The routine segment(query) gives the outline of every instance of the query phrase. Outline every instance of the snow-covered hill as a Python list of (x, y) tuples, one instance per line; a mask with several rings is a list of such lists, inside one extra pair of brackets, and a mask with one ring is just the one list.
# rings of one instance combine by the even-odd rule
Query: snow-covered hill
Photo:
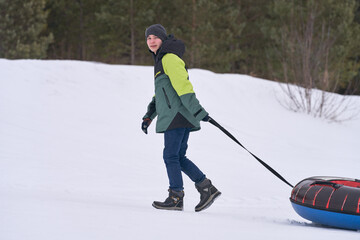
[[(199, 202), (199, 196), (191, 181), (185, 175), (185, 212), (173, 212), (157, 210), (151, 206), (152, 201), (166, 199), (168, 185), (165, 168), (162, 158), (163, 136), (154, 132), (154, 123), (150, 128), (150, 133), (146, 136), (140, 129), (141, 119), (153, 94), (153, 67), (114, 65), (74, 61), (5, 60), (0, 58), (0, 240), (84, 240), (147, 239), (247, 239), (359, 239), (359, 232), (324, 228), (315, 225), (303, 219), (294, 212), (288, 200), (292, 189), (276, 178), (229, 138), (209, 123), (202, 123), (202, 131), (191, 134), (189, 144), (188, 157), (197, 164), (223, 193), (211, 208), (199, 213), (194, 213), (194, 206)], [(331, 123), (302, 114), (290, 112), (281, 107), (277, 99), (283, 93), (277, 83), (243, 75), (217, 74), (204, 70), (194, 69), (189, 71), (194, 88), (201, 103), (213, 118), (235, 135), (248, 149), (263, 159), (293, 184), (307, 177), (318, 175), (326, 175), (359, 178), (360, 161), (358, 151), (360, 127), (360, 119), (339, 123)], [(353, 97), (353, 104), (360, 109), (360, 97)]]

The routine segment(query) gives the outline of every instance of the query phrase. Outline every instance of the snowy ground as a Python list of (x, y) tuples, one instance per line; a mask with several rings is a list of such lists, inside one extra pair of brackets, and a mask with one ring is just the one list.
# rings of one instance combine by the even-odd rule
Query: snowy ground
[[(185, 177), (185, 212), (173, 212), (157, 210), (150, 205), (155, 200), (164, 200), (167, 194), (168, 183), (162, 157), (163, 135), (154, 133), (154, 123), (150, 128), (150, 133), (146, 136), (140, 129), (141, 119), (153, 94), (153, 67), (113, 65), (73, 61), (47, 61), (21, 60), (11, 61), (0, 58), (0, 240), (79, 240), (156, 239), (338, 239), (360, 239), (360, 232), (326, 228), (315, 225), (299, 217), (292, 208), (289, 199), (291, 188), (276, 178), (247, 153), (212, 125), (202, 122), (202, 131), (191, 134), (188, 157), (194, 161), (223, 193), (211, 208), (199, 213), (194, 213), (194, 206), (199, 202), (199, 196), (191, 181)], [(193, 69), (190, 73), (190, 78), (200, 101), (210, 115), (237, 137), (248, 149), (263, 159), (293, 184), (309, 176), (324, 175), (359, 178), (360, 161), (358, 151), (360, 127), (359, 119), (341, 123), (331, 123), (302, 114), (286, 111), (276, 100), (282, 93), (278, 85), (272, 82), (242, 75), (218, 74), (203, 70)], [(360, 110), (360, 97), (353, 97), (353, 105)]]

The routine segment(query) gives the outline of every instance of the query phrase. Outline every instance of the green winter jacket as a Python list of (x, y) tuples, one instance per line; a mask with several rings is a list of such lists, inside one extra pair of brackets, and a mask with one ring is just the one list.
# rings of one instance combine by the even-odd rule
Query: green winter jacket
[(157, 116), (156, 131), (158, 133), (162, 133), (168, 130), (179, 128), (191, 128), (191, 131), (195, 131), (200, 129), (200, 120), (202, 119), (208, 114), (200, 104), (196, 96), (191, 83), (188, 77), (188, 73), (185, 67), (185, 63), (181, 58), (185, 51), (185, 46), (181, 41), (169, 36), (168, 39), (163, 42), (161, 47), (154, 56), (155, 64), (154, 68), (155, 80), (155, 95), (148, 106), (147, 111), (143, 119), (148, 118), (152, 120)]

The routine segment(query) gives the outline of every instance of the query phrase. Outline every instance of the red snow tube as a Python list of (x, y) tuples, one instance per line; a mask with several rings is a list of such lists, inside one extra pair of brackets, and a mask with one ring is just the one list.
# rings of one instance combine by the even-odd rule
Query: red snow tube
[(312, 177), (303, 180), (294, 187), (291, 194), (290, 200), (295, 211), (304, 218), (316, 223), (329, 226), (348, 229), (360, 230), (360, 180), (347, 178), (331, 177)]

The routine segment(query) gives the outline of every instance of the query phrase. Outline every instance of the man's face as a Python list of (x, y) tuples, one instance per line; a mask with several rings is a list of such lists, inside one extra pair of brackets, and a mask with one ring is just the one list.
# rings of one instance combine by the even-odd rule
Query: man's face
[(154, 35), (149, 35), (147, 39), (147, 43), (148, 47), (152, 52), (156, 53), (157, 50), (161, 47), (162, 41), (160, 38)]

